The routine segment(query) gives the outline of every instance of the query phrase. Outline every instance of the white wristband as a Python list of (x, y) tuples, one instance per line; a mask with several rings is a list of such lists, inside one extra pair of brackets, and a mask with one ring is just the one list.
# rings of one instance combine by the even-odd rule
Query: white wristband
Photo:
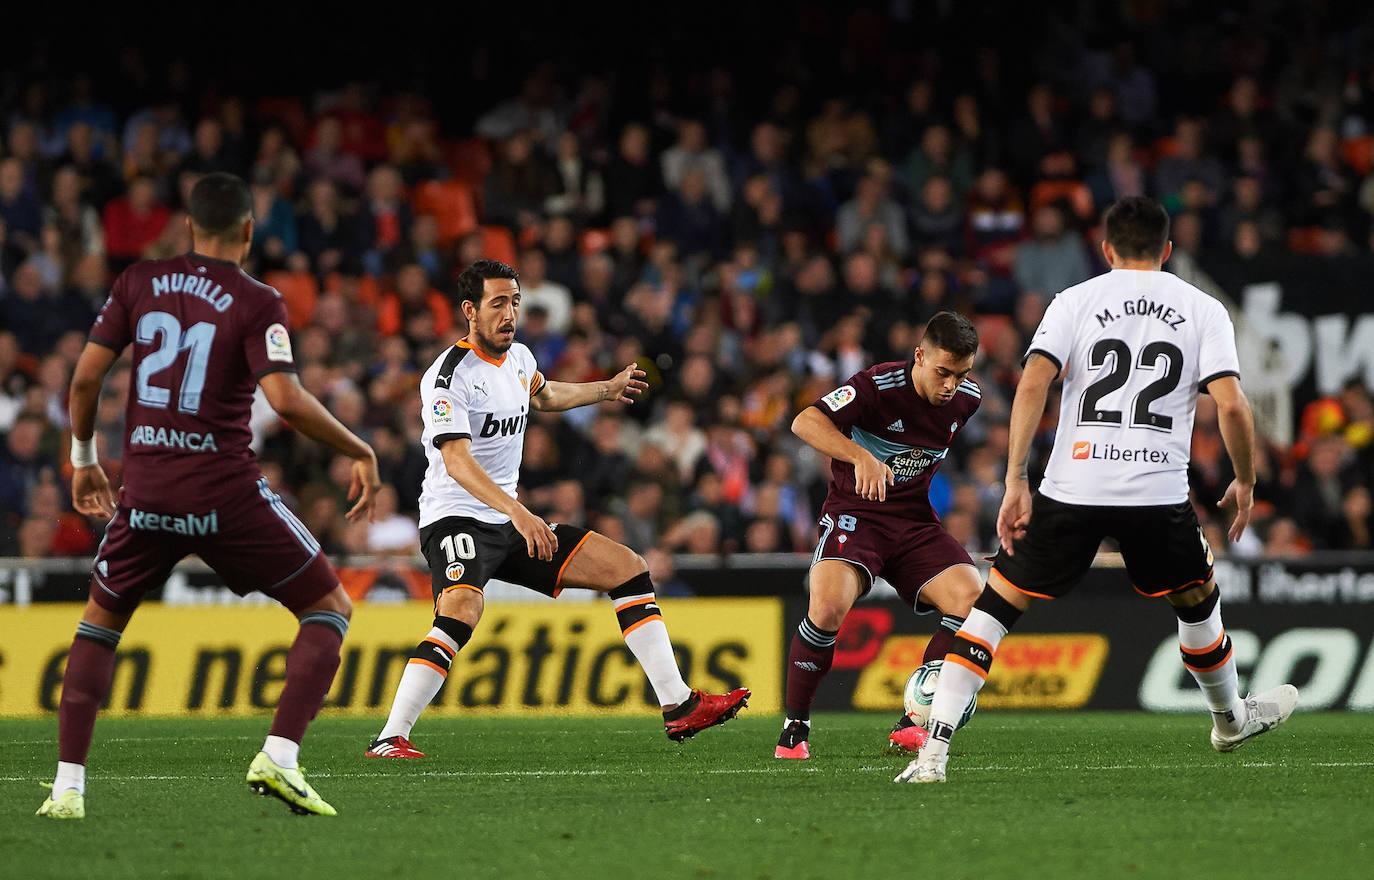
[(70, 456), (70, 461), (74, 468), (88, 467), (98, 463), (94, 435), (86, 440), (80, 440), (73, 435), (71, 443)]

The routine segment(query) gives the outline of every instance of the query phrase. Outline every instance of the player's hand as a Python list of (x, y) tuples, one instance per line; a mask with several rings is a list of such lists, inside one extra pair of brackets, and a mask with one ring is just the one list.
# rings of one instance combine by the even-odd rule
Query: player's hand
[(1031, 516), (1032, 502), (1028, 483), (1023, 480), (1009, 480), (1006, 485), (1006, 490), (999, 512), (997, 523), (997, 533), (1001, 546), (1009, 556), (1014, 555), (1013, 542), (1024, 535)]
[(865, 454), (855, 465), (855, 491), (861, 497), (867, 500), (885, 501), (888, 486), (895, 484), (895, 476), (891, 468), (870, 454)]
[(1243, 484), (1237, 480), (1232, 480), (1218, 506), (1222, 508), (1235, 507), (1237, 512), (1228, 532), (1228, 537), (1232, 543), (1239, 541), (1250, 521), (1254, 504), (1253, 485)]
[(350, 487), (347, 497), (349, 501), (357, 501), (346, 514), (347, 520), (356, 522), (365, 516), (368, 522), (373, 522), (375, 497), (381, 486), (377, 460), (373, 454), (364, 459), (355, 459), (351, 469)]
[(114, 513), (116, 504), (107, 476), (99, 464), (89, 466), (77, 468), (73, 471), (72, 484), (72, 493), (75, 509), (82, 514), (108, 520)]
[(607, 395), (605, 399), (625, 403), (633, 403), (636, 397), (649, 387), (645, 379), (647, 374), (634, 363), (629, 363), (617, 376), (607, 381)]
[(532, 558), (537, 558), (544, 561), (551, 561), (558, 548), (558, 541), (556, 535), (546, 522), (526, 509), (521, 508), (512, 518), (512, 524), (526, 541), (528, 554)]

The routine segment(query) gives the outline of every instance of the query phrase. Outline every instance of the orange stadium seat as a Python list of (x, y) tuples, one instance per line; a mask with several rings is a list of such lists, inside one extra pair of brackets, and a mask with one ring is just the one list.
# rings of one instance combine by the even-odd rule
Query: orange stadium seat
[(1090, 220), (1094, 214), (1094, 203), (1091, 191), (1083, 181), (1075, 180), (1047, 180), (1036, 183), (1032, 188), (1030, 194), (1030, 207), (1032, 211), (1043, 205), (1062, 200), (1067, 201), (1074, 214), (1081, 220)]
[(1302, 254), (1320, 254), (1322, 229), (1318, 226), (1303, 226), (1290, 229), (1288, 237), (1288, 247), (1292, 252)]
[(263, 281), (277, 290), (285, 302), (290, 326), (294, 328), (303, 328), (309, 325), (314, 313), (319, 294), (318, 285), (312, 273), (275, 270), (264, 274)]
[(413, 208), (418, 213), (434, 215), (438, 226), (439, 243), (445, 246), (477, 229), (479, 225), (476, 207), (469, 185), (459, 180), (432, 180), (422, 182), (416, 187), (413, 198)]
[(485, 225), (480, 227), (483, 239), (482, 246), (482, 251), (485, 258), (497, 260), (513, 266), (517, 261), (517, 248), (514, 236), (507, 227)]
[(1341, 144), (1341, 153), (1346, 163), (1361, 177), (1367, 176), (1374, 167), (1374, 134), (1344, 139)]

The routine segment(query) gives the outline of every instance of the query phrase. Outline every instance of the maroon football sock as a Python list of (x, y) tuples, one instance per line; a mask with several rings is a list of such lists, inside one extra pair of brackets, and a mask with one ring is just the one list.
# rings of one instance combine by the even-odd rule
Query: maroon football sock
[(308, 725), (321, 708), (328, 694), (340, 661), (340, 651), (343, 635), (336, 626), (325, 623), (303, 620), (297, 636), (288, 654), (286, 669), (286, 681), (281, 694), (270, 733), (300, 743)]
[(97, 713), (110, 690), (115, 662), (115, 651), (113, 646), (79, 636), (74, 639), (67, 659), (59, 705), (59, 761), (84, 765), (87, 761)]
[(832, 665), (836, 632), (821, 630), (805, 618), (793, 638), (789, 649), (785, 697), (786, 718), (798, 720), (809, 720), (811, 708), (820, 683)]
[(942, 661), (952, 645), (954, 637), (964, 622), (964, 618), (951, 615), (945, 615), (927, 645), (922, 658), (922, 664), (926, 664), (936, 660)]

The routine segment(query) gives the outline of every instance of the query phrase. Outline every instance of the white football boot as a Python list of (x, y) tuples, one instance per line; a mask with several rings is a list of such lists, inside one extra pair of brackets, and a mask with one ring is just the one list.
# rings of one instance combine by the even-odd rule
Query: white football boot
[(1228, 752), (1236, 750), (1249, 740), (1261, 734), (1276, 728), (1287, 720), (1298, 704), (1298, 690), (1290, 684), (1285, 684), (1245, 698), (1246, 720), (1239, 732), (1232, 735), (1223, 734), (1213, 727), (1209, 738), (1213, 748), (1220, 752)]

